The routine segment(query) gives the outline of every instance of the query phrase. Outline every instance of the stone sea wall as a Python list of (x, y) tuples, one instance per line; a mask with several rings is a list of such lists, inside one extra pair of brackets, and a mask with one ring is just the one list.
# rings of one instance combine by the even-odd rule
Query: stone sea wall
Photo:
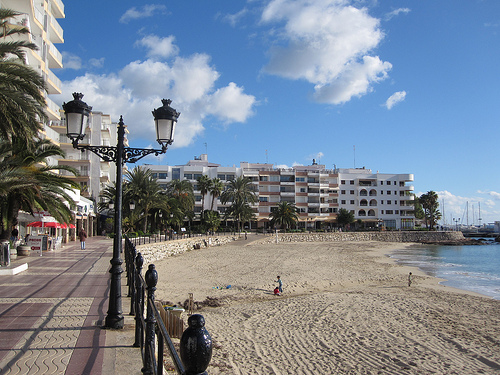
[(188, 238), (163, 242), (140, 245), (136, 247), (137, 251), (140, 252), (144, 259), (144, 264), (149, 264), (161, 259), (174, 255), (182, 253), (189, 250), (195, 250), (213, 246), (220, 246), (229, 243), (238, 239), (237, 235), (227, 235), (223, 236), (210, 237), (204, 236)]
[[(322, 233), (278, 233), (278, 242), (329, 242), (352, 241), (372, 241), (395, 242), (434, 243), (454, 242), (467, 241), (461, 232), (428, 232), (406, 231), (389, 231), (385, 232), (344, 232)], [(144, 264), (148, 264), (167, 257), (185, 252), (185, 251), (201, 249), (214, 246), (220, 246), (238, 240), (238, 235), (224, 235), (226, 236), (206, 237), (207, 236), (188, 238), (179, 240), (148, 244), (141, 245), (137, 246), (137, 251), (141, 253), (144, 259)], [(276, 235), (260, 236), (260, 243), (276, 243)], [(251, 234), (251, 239), (255, 239), (254, 234)]]
[[(329, 242), (352, 241), (372, 241), (395, 242), (435, 243), (444, 242), (454, 242), (466, 240), (461, 232), (430, 232), (408, 231), (388, 231), (386, 232), (344, 232), (322, 233), (282, 233), (278, 234), (278, 242)], [(265, 243), (276, 243), (276, 236), (271, 236), (266, 238)]]

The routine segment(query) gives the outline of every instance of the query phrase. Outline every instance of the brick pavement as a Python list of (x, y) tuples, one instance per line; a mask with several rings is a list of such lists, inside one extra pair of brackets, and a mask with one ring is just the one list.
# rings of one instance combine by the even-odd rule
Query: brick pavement
[(12, 276), (0, 276), (0, 374), (66, 374), (70, 375), (91, 374), (115, 374), (123, 373), (120, 369), (120, 360), (126, 357), (128, 369), (127, 373), (141, 373), (140, 350), (132, 347), (134, 340), (132, 317), (128, 316), (128, 299), (126, 295), (125, 279), (122, 279), (122, 295), (125, 324), (125, 330), (106, 330), (101, 328), (108, 308), (109, 274), (110, 260), (112, 256), (112, 241), (103, 237), (94, 237), (87, 240), (87, 250), (80, 250), (79, 242), (73, 242), (56, 251), (44, 252), (41, 257), (36, 254), (26, 257), (20, 257), (12, 262), (13, 266), (27, 261), (29, 265), (28, 270)]

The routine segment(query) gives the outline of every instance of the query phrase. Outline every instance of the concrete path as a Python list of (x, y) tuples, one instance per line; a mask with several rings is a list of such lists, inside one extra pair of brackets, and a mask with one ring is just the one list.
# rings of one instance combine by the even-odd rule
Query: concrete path
[(129, 316), (129, 300), (126, 296), (126, 279), (122, 277), (122, 296), (125, 325), (124, 330), (108, 330), (102, 329), (108, 306), (110, 260), (112, 256), (112, 240), (101, 237), (87, 239), (86, 250), (80, 250), (80, 242), (73, 242), (56, 251), (44, 252), (41, 258), (37, 253), (11, 261), (13, 266), (28, 262), (28, 270), (12, 276), (0, 275), (0, 374), (125, 374), (140, 374), (141, 364), (140, 349), (132, 347), (134, 340), (133, 317)]

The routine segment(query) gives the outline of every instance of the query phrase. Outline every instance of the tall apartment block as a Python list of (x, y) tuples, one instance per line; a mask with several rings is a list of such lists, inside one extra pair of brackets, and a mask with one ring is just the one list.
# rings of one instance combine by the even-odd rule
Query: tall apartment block
[[(53, 72), (63, 67), (62, 55), (55, 45), (64, 43), (63, 30), (57, 20), (65, 17), (63, 1), (59, 0), (0, 0), (0, 6), (14, 10), (22, 14), (10, 20), (10, 27), (24, 26), (29, 29), (31, 33), (15, 37), (34, 43), (39, 49), (35, 51), (27, 50), (26, 63), (36, 70), (45, 80), (47, 88), (45, 95), (48, 122), (44, 124), (40, 136), (50, 140), (66, 152), (66, 158), (49, 160), (50, 164), (60, 164), (73, 166), (78, 172), (80, 176), (66, 175), (81, 185), (81, 193), (75, 192), (74, 198), (76, 202), (75, 220), (78, 227), (84, 226), (89, 234), (94, 234), (97, 228), (93, 202), (97, 202), (100, 190), (104, 188), (107, 183), (115, 180), (116, 168), (113, 163), (103, 162), (94, 154), (73, 149), (71, 142), (66, 136), (66, 128), (63, 114), (60, 108), (48, 95), (61, 94), (61, 81)], [(89, 125), (86, 130), (86, 136), (82, 144), (103, 145), (107, 146), (116, 144), (116, 123), (112, 123), (110, 116), (99, 112), (94, 112)]]
[[(389, 174), (373, 173), (368, 169), (329, 169), (315, 162), (308, 166), (297, 166), (288, 169), (276, 168), (271, 164), (241, 162), (239, 167), (222, 167), (221, 165), (209, 162), (205, 153), (184, 165), (173, 166), (153, 165), (146, 165), (164, 188), (168, 182), (178, 179), (188, 180), (193, 184), (195, 196), (195, 212), (202, 212), (202, 197), (197, 185), (197, 178), (204, 174), (212, 179), (216, 177), (226, 183), (242, 175), (251, 179), (258, 197), (258, 202), (252, 206), (256, 219), (252, 226), (260, 228), (269, 228), (269, 214), (282, 201), (293, 202), (299, 211), (299, 228), (311, 229), (330, 228), (335, 227), (338, 210), (344, 208), (352, 212), (356, 220), (360, 219), (366, 227), (394, 229), (412, 229), (415, 224), (412, 201), (413, 186), (409, 185), (413, 180), (413, 174)], [(218, 197), (214, 202), (213, 209), (223, 214), (230, 204), (222, 205)], [(204, 210), (212, 207), (212, 198), (209, 193), (205, 198)]]

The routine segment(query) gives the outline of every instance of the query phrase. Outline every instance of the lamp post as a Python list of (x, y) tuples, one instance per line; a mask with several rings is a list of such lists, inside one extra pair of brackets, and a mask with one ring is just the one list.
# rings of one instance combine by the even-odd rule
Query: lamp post
[(73, 147), (82, 151), (89, 150), (105, 161), (113, 161), (116, 165), (116, 187), (114, 231), (113, 256), (111, 260), (109, 306), (105, 322), (105, 328), (121, 329), (124, 325), (124, 318), (122, 313), (121, 286), (122, 261), (121, 257), (122, 247), (122, 187), (123, 183), (122, 176), (124, 163), (133, 163), (150, 154), (158, 155), (166, 152), (167, 148), (172, 142), (176, 123), (180, 113), (170, 107), (171, 100), (162, 100), (163, 106), (153, 111), (157, 137), (157, 142), (163, 147), (159, 149), (145, 149), (124, 147), (125, 126), (121, 115), (118, 125), (117, 146), (103, 146), (79, 145), (78, 142), (84, 138), (86, 128), (89, 124), (89, 117), (93, 108), (82, 101), (83, 93), (73, 93), (74, 100), (63, 104), (66, 118), (67, 135), (72, 141)]

